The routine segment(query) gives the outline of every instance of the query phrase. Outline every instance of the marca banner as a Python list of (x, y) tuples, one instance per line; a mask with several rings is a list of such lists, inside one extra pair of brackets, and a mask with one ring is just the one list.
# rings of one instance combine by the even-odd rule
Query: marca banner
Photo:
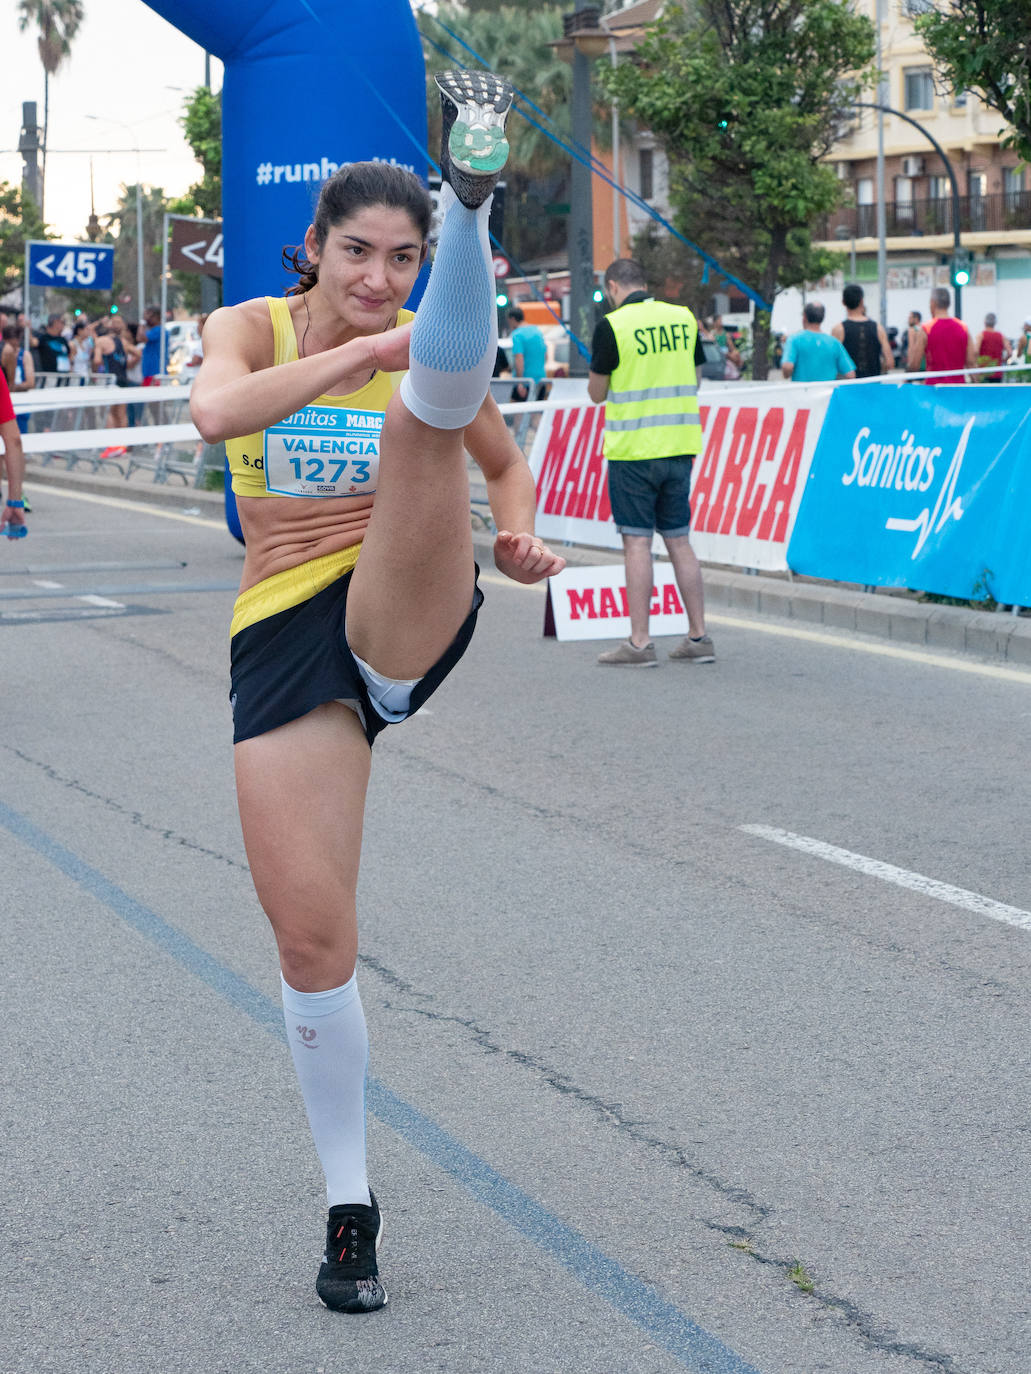
[[(703, 451), (695, 461), (692, 482), (692, 547), (703, 561), (770, 570), (785, 570), (787, 545), (831, 389), (771, 387), (767, 390), (750, 389), (738, 396), (723, 390), (702, 396)], [(544, 538), (609, 548), (623, 547), (612, 522), (602, 450), (605, 407), (587, 404), (543, 413), (528, 460), (538, 485), (538, 532)]]
[[(627, 637), (631, 633), (623, 564), (569, 568), (549, 579), (548, 587), (554, 632), (559, 641)], [(677, 589), (671, 563), (656, 563), (650, 610), (650, 632), (652, 636), (685, 635), (688, 629), (686, 612)]]
[(1031, 604), (1031, 543), (1027, 535), (1031, 496), (1031, 386), (924, 386), (911, 384), (899, 387), (844, 387), (834, 391), (788, 550), (793, 571), (841, 581), (918, 589), (963, 598), (995, 597), (999, 602)]

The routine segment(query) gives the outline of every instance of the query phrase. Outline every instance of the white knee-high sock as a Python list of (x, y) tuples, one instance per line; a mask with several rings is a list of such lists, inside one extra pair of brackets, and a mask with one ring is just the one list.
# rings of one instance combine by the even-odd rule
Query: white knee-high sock
[(287, 1034), (314, 1141), (326, 1177), (328, 1206), (340, 1203), (370, 1204), (366, 1165), (365, 1084), (368, 1053), (368, 1035), (355, 975), (342, 987), (314, 993), (301, 993), (282, 980), (282, 992)]
[(441, 429), (460, 429), (471, 423), (487, 394), (496, 358), (497, 342), (496, 289), (488, 231), (491, 197), (477, 210), (469, 210), (458, 201), (451, 187), (445, 182), (441, 189), (442, 227), (428, 285), (414, 322), (410, 350), (410, 368), (401, 385), (401, 397), (409, 411), (429, 425)]

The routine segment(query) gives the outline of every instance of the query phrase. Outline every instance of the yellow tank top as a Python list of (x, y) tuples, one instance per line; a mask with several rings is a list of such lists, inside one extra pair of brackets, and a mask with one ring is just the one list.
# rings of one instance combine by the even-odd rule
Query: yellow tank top
[[(250, 435), (226, 441), (226, 451), (230, 469), (232, 490), (237, 496), (262, 497), (280, 494), (267, 488), (265, 468), (266, 431), (259, 431)], [(403, 373), (381, 373), (377, 372), (363, 388), (346, 396), (323, 395), (313, 401), (310, 406), (354, 409), (364, 412), (385, 412), (387, 403), (399, 384)], [(266, 297), (272, 323), (274, 339), (274, 367), (298, 360), (297, 342), (287, 298)], [(415, 317), (412, 311), (400, 309), (395, 323), (400, 326)]]

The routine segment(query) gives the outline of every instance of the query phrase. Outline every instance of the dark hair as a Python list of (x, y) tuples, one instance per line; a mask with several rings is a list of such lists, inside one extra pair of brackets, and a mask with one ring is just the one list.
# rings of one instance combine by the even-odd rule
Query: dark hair
[(628, 258), (620, 258), (611, 263), (604, 273), (604, 280), (618, 285), (624, 288), (635, 287), (644, 288), (648, 281), (643, 267), (635, 260)]
[(73, 334), (78, 332), (83, 329), (87, 329), (89, 325), (87, 320), (83, 318), (77, 318), (73, 326)]
[(913, 310), (909, 313), (914, 316), (919, 323), (922, 319), (922, 313), (918, 310)]
[(820, 325), (825, 317), (825, 309), (823, 305), (817, 302), (810, 302), (805, 305), (803, 313), (807, 323)]
[[(357, 162), (343, 165), (323, 184), (312, 222), (318, 247), (322, 250), (330, 229), (361, 209), (376, 205), (407, 212), (424, 242), (428, 238), (432, 214), (432, 203), (428, 193), (414, 173), (385, 162)], [(300, 280), (286, 291), (287, 295), (300, 294), (309, 290), (318, 282), (318, 267), (307, 260), (303, 245), (283, 248), (283, 266), (299, 275)]]
[(16, 324), (5, 324), (2, 328), (2, 338), (7, 340), (20, 338), (21, 331)]
[(862, 287), (857, 284), (849, 284), (844, 287), (842, 295), (842, 301), (847, 309), (856, 309), (862, 304), (864, 297), (864, 293)]
[(512, 306), (507, 313), (509, 319), (514, 320), (519, 323), (522, 323), (525, 319), (524, 311), (519, 306)]

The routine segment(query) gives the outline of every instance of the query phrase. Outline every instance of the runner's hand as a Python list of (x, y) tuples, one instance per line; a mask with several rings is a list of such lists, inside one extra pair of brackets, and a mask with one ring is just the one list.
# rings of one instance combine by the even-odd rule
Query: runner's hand
[[(370, 370), (385, 372), (403, 372), (409, 368), (409, 348), (412, 325), (409, 323), (372, 336), (366, 336), (363, 342), (368, 345), (368, 352), (364, 354), (362, 366), (349, 373), (342, 373), (334, 387), (333, 395), (345, 395), (358, 390), (368, 383)], [(350, 349), (352, 345), (348, 344), (342, 347)]]
[(495, 562), (497, 569), (518, 583), (529, 585), (539, 582), (562, 571), (566, 564), (565, 559), (549, 550), (538, 537), (528, 534), (513, 534), (507, 531), (499, 531), (495, 541)]
[(8, 523), (12, 526), (21, 526), (26, 524), (25, 513), (24, 509), (7, 507), (5, 500), (0, 499), (0, 534), (6, 534)]

